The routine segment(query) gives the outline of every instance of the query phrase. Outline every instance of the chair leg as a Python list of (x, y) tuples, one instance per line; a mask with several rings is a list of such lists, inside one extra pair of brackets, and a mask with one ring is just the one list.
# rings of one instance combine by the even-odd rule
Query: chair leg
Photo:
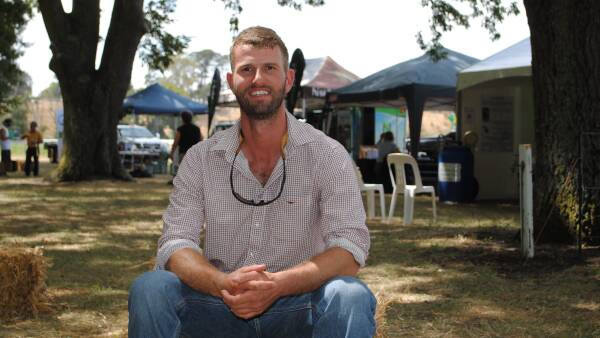
[(404, 225), (408, 225), (412, 224), (413, 220), (414, 204), (415, 195), (408, 190), (405, 190), (404, 195), (404, 208), (403, 221)]
[(396, 205), (397, 197), (397, 192), (395, 188), (392, 193), (392, 196), (390, 205), (389, 214), (387, 222), (391, 222), (391, 220), (394, 214), (394, 210)]
[(372, 190), (368, 190), (367, 193), (367, 214), (368, 218), (374, 218), (375, 216), (375, 204), (374, 199), (375, 201), (374, 195), (374, 191)]
[(433, 192), (431, 193), (432, 199), (432, 203), (433, 217), (434, 223), (435, 223), (437, 219), (436, 204), (436, 199), (435, 192)]
[(381, 189), (378, 189), (380, 200), (380, 204), (382, 221), (385, 220), (385, 213), (386, 215), (385, 208), (385, 197), (383, 188), (379, 188)]

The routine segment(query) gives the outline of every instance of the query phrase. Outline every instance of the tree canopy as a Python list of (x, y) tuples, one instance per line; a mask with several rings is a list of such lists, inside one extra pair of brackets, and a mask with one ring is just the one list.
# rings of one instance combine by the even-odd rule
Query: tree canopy
[(429, 20), (430, 39), (425, 39), (421, 31), (416, 36), (417, 42), (422, 49), (427, 51), (430, 56), (435, 60), (445, 56), (442, 49), (441, 39), (444, 33), (451, 31), (456, 26), (461, 26), (465, 28), (469, 28), (473, 19), (482, 19), (483, 26), (489, 32), (491, 40), (496, 40), (500, 38), (501, 34), (497, 29), (497, 24), (503, 22), (508, 15), (518, 15), (520, 12), (516, 1), (512, 0), (508, 2), (501, 0), (457, 0), (453, 1), (441, 0), (422, 0), (422, 5), (430, 9), (432, 14)]
[(19, 85), (23, 77), (22, 73), (15, 61), (22, 55), (25, 46), (20, 36), (26, 24), (32, 15), (33, 0), (0, 0), (0, 105), (0, 113), (6, 111), (11, 104), (10, 99), (15, 97), (15, 87)]
[(145, 80), (147, 85), (158, 82), (170, 89), (199, 101), (206, 101), (209, 92), (210, 82), (215, 69), (220, 69), (221, 74), (224, 74), (228, 64), (228, 56), (217, 53), (209, 49), (176, 56), (175, 56), (168, 68), (163, 71), (152, 71), (147, 74)]

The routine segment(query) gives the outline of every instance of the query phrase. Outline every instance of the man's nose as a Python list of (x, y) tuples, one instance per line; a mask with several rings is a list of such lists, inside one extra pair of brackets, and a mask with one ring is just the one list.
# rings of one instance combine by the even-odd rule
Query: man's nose
[(261, 84), (265, 79), (265, 75), (263, 71), (259, 69), (258, 68), (255, 72), (253, 80), (254, 85), (255, 84)]

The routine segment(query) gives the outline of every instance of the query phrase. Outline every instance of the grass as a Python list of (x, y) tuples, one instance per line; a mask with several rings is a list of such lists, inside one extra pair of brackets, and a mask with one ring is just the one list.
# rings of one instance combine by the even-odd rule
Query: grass
[[(401, 226), (401, 204), (391, 225), (369, 220), (373, 243), (368, 265), (360, 274), (373, 290), (390, 301), (387, 313), (388, 337), (600, 337), (600, 255), (598, 248), (585, 248), (583, 259), (579, 259), (573, 247), (536, 247), (536, 259), (525, 262), (520, 256), (516, 239), (518, 228), (518, 207), (512, 204), (484, 203), (457, 205), (439, 205), (439, 220), (432, 225), (430, 204), (427, 199), (418, 199), (414, 225)], [(155, 252), (157, 239), (161, 231), (161, 215), (167, 205), (170, 186), (165, 184), (169, 176), (159, 176), (130, 183), (108, 181), (52, 184), (40, 178), (24, 178), (21, 173), (14, 173), (9, 177), (0, 179), (0, 245), (24, 244), (28, 246), (44, 246), (45, 255), (51, 260), (47, 283), (52, 297), (52, 311), (31, 319), (18, 319), (0, 324), (0, 336), (15, 337), (123, 337), (127, 335), (127, 291), (132, 279), (149, 268), (148, 262)], [(47, 174), (51, 168), (45, 158), (40, 173)]]

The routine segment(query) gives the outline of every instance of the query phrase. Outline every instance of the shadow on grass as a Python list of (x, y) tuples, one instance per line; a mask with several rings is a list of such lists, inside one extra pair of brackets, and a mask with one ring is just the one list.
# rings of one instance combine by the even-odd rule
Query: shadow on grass
[[(586, 248), (583, 261), (576, 260), (576, 251), (571, 247), (536, 247), (536, 259), (524, 262), (518, 250), (518, 207), (508, 203), (481, 203), (462, 205), (439, 205), (437, 222), (431, 222), (431, 203), (418, 197), (414, 225), (401, 226), (401, 206), (396, 211), (393, 224), (369, 221), (372, 243), (368, 266), (361, 270), (361, 276), (375, 292), (381, 291), (392, 301), (387, 317), (390, 324), (389, 337), (513, 337), (585, 337), (600, 336), (600, 258), (597, 248)], [(62, 184), (49, 184), (41, 180), (12, 178), (2, 181), (3, 188), (0, 192), (0, 244), (22, 243), (28, 246), (43, 246), (52, 264), (48, 272), (48, 284), (54, 312), (27, 320), (18, 320), (0, 325), (0, 336), (64, 337), (69, 336), (126, 336), (128, 287), (137, 276), (150, 268), (149, 261), (154, 254), (162, 226), (161, 219), (171, 187), (165, 184), (169, 177), (165, 176), (130, 183), (109, 181)]]
[(493, 225), (495, 221), (484, 220), (480, 226), (473, 226), (473, 220), (461, 225), (455, 221), (450, 225), (439, 221), (436, 225), (428, 224), (426, 218), (408, 226), (393, 224), (389, 225), (376, 222), (369, 224), (372, 239), (367, 268), (362, 270), (361, 275), (371, 287), (393, 299), (388, 312), (390, 336), (397, 337), (446, 337), (519, 336), (542, 337), (554, 336), (591, 337), (600, 332), (600, 304), (596, 299), (586, 302), (584, 299), (600, 292), (600, 250), (596, 248), (585, 248), (581, 259), (573, 246), (537, 246), (535, 259), (523, 260), (519, 248), (518, 227), (514, 224)]

